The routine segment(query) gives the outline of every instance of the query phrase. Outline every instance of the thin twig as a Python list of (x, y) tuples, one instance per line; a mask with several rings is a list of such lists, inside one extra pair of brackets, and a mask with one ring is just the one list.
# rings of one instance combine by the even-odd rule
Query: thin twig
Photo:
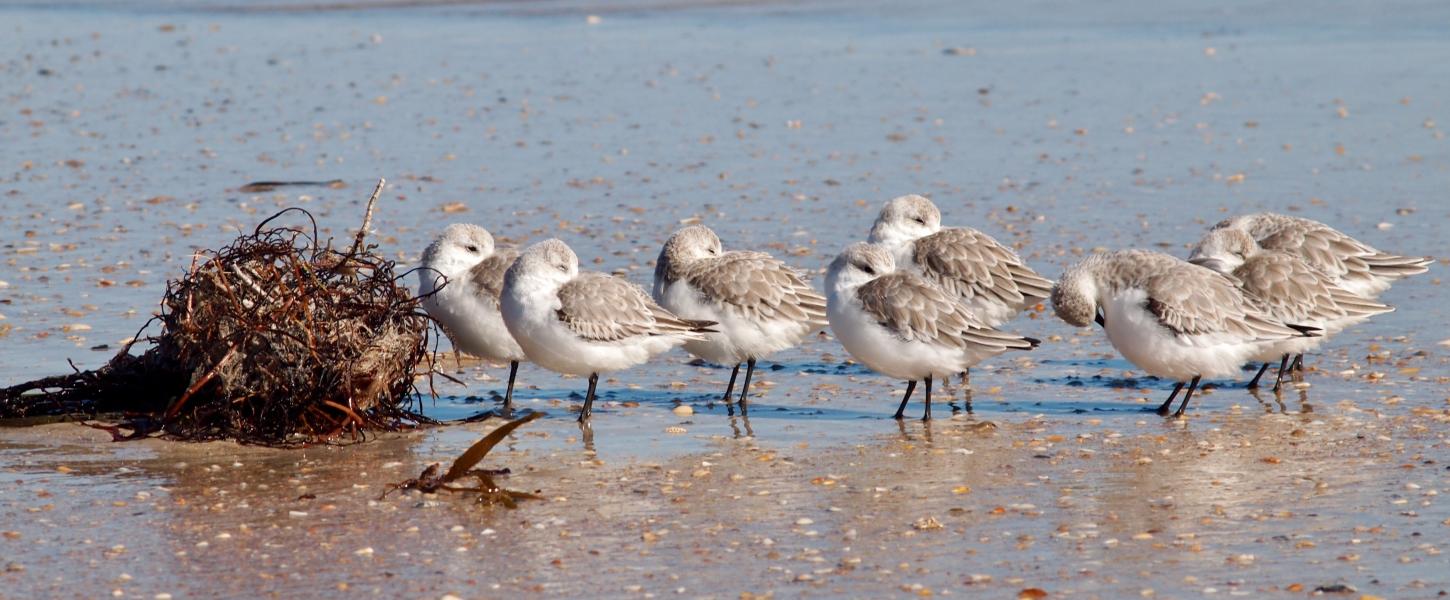
[(354, 243), (351, 249), (348, 253), (349, 258), (356, 255), (363, 246), (365, 236), (370, 229), (375, 203), (383, 190), (386, 182), (385, 178), (380, 178), (376, 187), (368, 201), (362, 226), (356, 235)]

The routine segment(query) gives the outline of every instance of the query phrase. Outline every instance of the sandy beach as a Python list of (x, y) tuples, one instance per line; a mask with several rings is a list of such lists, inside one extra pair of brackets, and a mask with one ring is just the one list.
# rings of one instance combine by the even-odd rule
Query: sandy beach
[[(931, 195), (949, 224), (972, 225), (1011, 245), (1048, 278), (1093, 250), (1143, 246), (1182, 256), (1206, 227), (1231, 214), (1265, 209), (1316, 218), (1396, 254), (1445, 257), (1450, 185), (1450, 43), (1440, 5), (1117, 5), (1099, 10), (1040, 2), (1011, 7), (917, 1), (890, 10), (868, 3), (432, 3), (380, 6), (166, 2), (0, 3), (0, 254), (0, 383), (103, 364), (154, 312), (167, 280), (184, 272), (196, 251), (220, 246), (282, 207), (304, 206), (328, 236), (348, 240), (377, 177), (388, 177), (371, 240), (406, 269), (447, 222), (479, 222), (513, 246), (560, 236), (578, 251), (585, 266), (647, 284), (660, 243), (683, 223), (708, 223), (730, 248), (764, 249), (817, 276), (845, 244), (862, 238), (883, 201), (906, 192)], [(152, 439), (125, 443), (77, 422), (0, 428), (0, 597), (273, 597), (365, 595), (392, 597), (876, 597), (946, 595), (992, 598), (1437, 597), (1450, 592), (1450, 562), (1442, 554), (1450, 513), (1440, 495), (1450, 489), (1450, 344), (1440, 262), (1381, 297), (1398, 310), (1340, 334), (1309, 359), (1305, 382), (1278, 395), (1242, 390), (1252, 371), (1196, 396), (1188, 420), (1167, 421), (1150, 412), (1172, 387), (1124, 362), (1098, 330), (1074, 330), (1041, 309), (1005, 327), (1045, 341), (1036, 351), (1000, 356), (973, 370), (972, 412), (956, 389), (934, 423), (890, 420), (902, 385), (856, 365), (827, 333), (761, 364), (748, 418), (714, 402), (730, 372), (675, 351), (646, 366), (603, 377), (590, 438), (573, 422), (586, 382), (524, 365), (514, 401), (550, 416), (522, 429), (484, 465), (513, 470), (507, 485), (544, 496), (515, 510), (473, 505), (465, 495), (380, 494), (434, 462), (449, 462), (497, 421), (382, 435), (365, 443), (291, 450)], [(507, 368), (471, 361), (421, 403), (426, 415), (455, 419), (493, 406)], [(337, 180), (344, 185), (241, 192), (248, 181)]]

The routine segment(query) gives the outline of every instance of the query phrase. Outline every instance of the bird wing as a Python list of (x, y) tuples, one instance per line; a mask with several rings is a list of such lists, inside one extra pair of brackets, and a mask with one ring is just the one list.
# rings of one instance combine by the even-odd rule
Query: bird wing
[(1294, 252), (1311, 265), (1332, 277), (1349, 282), (1372, 282), (1376, 280), (1395, 280), (1425, 272), (1433, 260), (1422, 257), (1410, 257), (1391, 254), (1379, 250), (1327, 225), (1307, 219), (1300, 219), (1266, 232), (1258, 241), (1261, 248)]
[(926, 279), (940, 286), (946, 291), (964, 300), (985, 297), (1017, 309), (1044, 300), (1050, 296), (1053, 284), (1025, 265), (1016, 253), (990, 236), (970, 228), (948, 228), (913, 241), (913, 257)]
[(1390, 311), (1390, 307), (1352, 293), (1335, 283), (1333, 279), (1294, 255), (1284, 252), (1271, 252), (1250, 258), (1234, 272), (1242, 287), (1274, 318), (1287, 323), (1324, 323), (1348, 317), (1364, 317)]
[(826, 299), (811, 287), (807, 278), (781, 261), (761, 252), (733, 251), (716, 258), (695, 261), (683, 273), (689, 284), (707, 300), (716, 302), (753, 320), (781, 319), (823, 325), (826, 321)]
[(622, 279), (601, 273), (584, 273), (561, 286), (558, 292), (560, 307), (555, 311), (559, 320), (581, 338), (591, 341), (606, 342), (620, 341), (632, 337), (677, 334), (688, 335), (709, 332), (710, 322), (681, 319), (658, 305), (638, 286)]
[(1264, 309), (1251, 305), (1231, 280), (1205, 268), (1185, 264), (1182, 268), (1166, 269), (1146, 279), (1145, 286), (1148, 297), (1146, 308), (1156, 317), (1159, 323), (1179, 336), (1226, 334), (1248, 341), (1275, 340), (1306, 335), (1303, 330), (1294, 328), (1272, 319)]
[(1002, 349), (1029, 349), (1036, 345), (1033, 340), (988, 327), (966, 310), (964, 306), (930, 283), (910, 273), (896, 272), (879, 277), (861, 286), (856, 292), (864, 312), (894, 335), (906, 341), (917, 341), (951, 347), (964, 348), (971, 346)]
[(511, 249), (499, 249), (491, 256), (473, 266), (469, 271), (469, 277), (474, 284), (474, 292), (478, 299), (495, 308), (499, 305), (499, 299), (503, 286), (504, 275), (507, 270), (519, 256), (518, 251)]

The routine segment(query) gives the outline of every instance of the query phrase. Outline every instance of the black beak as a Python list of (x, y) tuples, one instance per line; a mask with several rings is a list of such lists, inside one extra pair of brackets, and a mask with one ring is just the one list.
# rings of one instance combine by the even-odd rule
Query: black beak
[(1095, 313), (1095, 317), (1094, 319), (1098, 326), (1105, 328), (1105, 319), (1103, 313), (1099, 311)]

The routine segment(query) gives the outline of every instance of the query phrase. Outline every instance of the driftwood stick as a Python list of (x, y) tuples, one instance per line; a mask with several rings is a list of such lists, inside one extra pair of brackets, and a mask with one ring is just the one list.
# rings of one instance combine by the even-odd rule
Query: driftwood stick
[(375, 203), (383, 190), (386, 182), (385, 178), (380, 177), (377, 185), (367, 203), (363, 223), (356, 235), (354, 243), (348, 254), (349, 257), (354, 256), (362, 249), (365, 237), (370, 228), (374, 210)]

